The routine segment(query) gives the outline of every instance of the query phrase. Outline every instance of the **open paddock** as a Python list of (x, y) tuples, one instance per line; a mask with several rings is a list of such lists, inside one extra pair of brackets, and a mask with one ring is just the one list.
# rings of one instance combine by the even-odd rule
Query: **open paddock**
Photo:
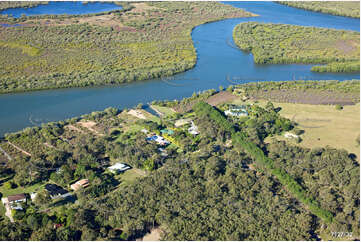
[[(344, 106), (342, 110), (336, 110), (335, 105), (314, 105), (304, 104), (282, 103), (274, 103), (274, 106), (282, 108), (280, 112), (281, 115), (294, 121), (298, 124), (297, 127), (305, 131), (305, 133), (301, 135), (302, 142), (297, 145), (309, 148), (322, 147), (329, 146), (346, 150), (351, 153), (355, 154), (360, 161), (360, 147), (358, 146), (356, 141), (360, 134), (360, 104)], [(282, 136), (281, 139), (286, 140)]]

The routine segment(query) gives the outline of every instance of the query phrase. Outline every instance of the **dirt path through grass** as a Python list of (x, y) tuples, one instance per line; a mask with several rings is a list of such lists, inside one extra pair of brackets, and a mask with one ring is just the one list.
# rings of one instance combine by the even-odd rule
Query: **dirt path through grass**
[(9, 141), (8, 142), (8, 143), (18, 150), (22, 152), (24, 154), (28, 156), (33, 156), (31, 154), (17, 146)]

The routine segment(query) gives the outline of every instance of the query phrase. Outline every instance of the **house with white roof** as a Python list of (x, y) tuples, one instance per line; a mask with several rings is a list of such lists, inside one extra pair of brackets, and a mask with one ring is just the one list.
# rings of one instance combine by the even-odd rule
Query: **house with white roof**
[(198, 127), (195, 125), (193, 121), (191, 121), (191, 126), (188, 130), (189, 133), (194, 135), (198, 135), (199, 133)]
[(111, 172), (116, 173), (128, 170), (129, 169), (131, 169), (131, 167), (123, 163), (117, 163), (107, 168), (111, 171)]

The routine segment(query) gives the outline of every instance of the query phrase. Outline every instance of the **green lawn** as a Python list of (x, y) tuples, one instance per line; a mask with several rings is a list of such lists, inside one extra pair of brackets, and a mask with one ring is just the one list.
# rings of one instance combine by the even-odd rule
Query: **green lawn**
[[(115, 178), (120, 182), (122, 183), (118, 186), (122, 186), (130, 184), (134, 182), (140, 177), (146, 176), (145, 175), (146, 174), (145, 172), (141, 170), (136, 168), (132, 168), (132, 169), (126, 171), (122, 173), (115, 176)], [(143, 172), (144, 174), (143, 176), (142, 174)]]
[(8, 189), (4, 187), (4, 185), (0, 187), (0, 192), (2, 193), (3, 197), (6, 197), (10, 195), (13, 195), (21, 193), (31, 193), (37, 190), (45, 184), (43, 183), (38, 183), (31, 186), (23, 187), (18, 187), (14, 189)]
[(168, 107), (164, 107), (156, 105), (151, 105), (151, 107), (161, 113), (166, 116), (170, 116), (174, 114), (175, 113), (177, 113), (174, 110)]

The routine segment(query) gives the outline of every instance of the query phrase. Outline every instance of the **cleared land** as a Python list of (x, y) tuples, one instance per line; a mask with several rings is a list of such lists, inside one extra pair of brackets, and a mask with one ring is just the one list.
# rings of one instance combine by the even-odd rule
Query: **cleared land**
[(238, 24), (234, 29), (233, 37), (237, 46), (243, 50), (252, 52), (254, 58), (254, 62), (258, 64), (289, 64), (293, 63), (314, 64), (328, 64), (326, 65), (312, 67), (312, 71), (323, 72), (360, 72), (360, 36), (359, 32), (321, 28), (309, 27), (281, 24), (266, 24), (251, 22)]
[(360, 102), (360, 80), (353, 80), (351, 81), (297, 81), (275, 82), (263, 82), (249, 83), (236, 86), (233, 91), (236, 95), (241, 96), (243, 100), (251, 99), (252, 100), (266, 100), (274, 102), (287, 103), (319, 104), (329, 104), (352, 105)]
[[(353, 81), (302, 81), (272, 82), (250, 83), (236, 86), (233, 92), (237, 95), (242, 97), (232, 102), (235, 104), (241, 104), (246, 100), (251, 103), (258, 102), (263, 106), (269, 101), (273, 102), (275, 107), (281, 107), (280, 114), (285, 117), (297, 123), (299, 128), (306, 132), (301, 135), (302, 141), (299, 145), (309, 148), (322, 147), (329, 146), (337, 148), (342, 148), (360, 157), (360, 149), (356, 141), (360, 134), (360, 81), (355, 80)], [(289, 140), (282, 136), (277, 136), (277, 140)], [(343, 106), (342, 110), (336, 110), (336, 104)], [(270, 142), (270, 136), (265, 141)]]
[[(360, 161), (360, 148), (356, 141), (360, 134), (360, 104), (350, 106), (346, 106), (341, 110), (336, 110), (335, 106), (331, 105), (314, 105), (304, 104), (282, 103), (274, 103), (275, 107), (282, 107), (280, 114), (285, 117), (297, 123), (299, 128), (305, 131), (305, 133), (301, 135), (302, 141), (299, 145), (309, 148), (322, 147), (330, 146), (336, 148), (344, 149), (351, 153), (355, 154)], [(283, 136), (281, 140), (286, 140)]]
[(360, 18), (360, 2), (358, 1), (347, 1), (349, 2), (343, 1), (290, 1), (284, 2), (286, 1), (280, 1), (278, 3), (293, 7), (309, 10), (319, 12), (330, 14), (356, 18)]
[(14, 92), (65, 87), (79, 87), (130, 82), (172, 75), (193, 68), (196, 62), (196, 55), (191, 36), (191, 31), (195, 26), (208, 22), (229, 18), (253, 16), (252, 14), (225, 4), (214, 2), (161, 2), (129, 3), (122, 2), (123, 9), (100, 14), (76, 15), (63, 15), (49, 16), (45, 15), (26, 17), (16, 19), (0, 16), (0, 22), (12, 24), (17, 23), (23, 26), (0, 28), (0, 93)]
[[(209, 104), (213, 106), (214, 106), (231, 101), (237, 99), (237, 96), (229, 92), (225, 91), (221, 91), (215, 94), (214, 95), (215, 90), (212, 90), (211, 94), (201, 98), (201, 100), (203, 100)], [(194, 104), (195, 104), (200, 101), (198, 97), (197, 99), (197, 95), (194, 95), (194, 96), (188, 99), (184, 99), (188, 102), (184, 103), (179, 103), (181, 104), (174, 106), (174, 110), (178, 112), (187, 112), (191, 110)]]
[(152, 229), (150, 233), (146, 234), (142, 239), (142, 241), (159, 241), (161, 237), (161, 231), (162, 233), (161, 229), (157, 228), (153, 228), (155, 229)]

